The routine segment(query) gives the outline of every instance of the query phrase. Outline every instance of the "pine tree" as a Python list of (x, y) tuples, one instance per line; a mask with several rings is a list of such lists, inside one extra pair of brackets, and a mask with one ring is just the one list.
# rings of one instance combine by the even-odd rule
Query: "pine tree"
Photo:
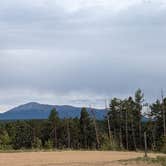
[(92, 135), (91, 134), (92, 127), (92, 123), (89, 115), (86, 109), (87, 108), (82, 108), (81, 112), (80, 121), (80, 137), (81, 147), (84, 148), (89, 148), (91, 144)]
[(51, 110), (49, 117), (49, 121), (51, 124), (52, 131), (51, 134), (53, 136), (54, 140), (54, 147), (57, 148), (58, 147), (57, 132), (57, 128), (59, 120), (58, 114), (55, 108)]
[(144, 99), (144, 95), (140, 89), (138, 89), (135, 93), (135, 100), (136, 108), (135, 112), (136, 110), (136, 115), (135, 116), (137, 119), (138, 124), (139, 136), (139, 146), (141, 150), (142, 147), (142, 112), (141, 114), (142, 108), (142, 104), (144, 100), (143, 97)]

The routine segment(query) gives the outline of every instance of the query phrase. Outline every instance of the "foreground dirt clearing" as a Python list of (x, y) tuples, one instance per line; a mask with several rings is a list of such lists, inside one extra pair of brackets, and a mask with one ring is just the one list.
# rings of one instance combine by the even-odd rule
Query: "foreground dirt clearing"
[[(113, 166), (121, 166), (122, 164), (112, 161), (122, 160), (126, 160), (139, 157), (143, 157), (143, 153), (127, 152), (107, 152), (87, 151), (88, 152), (82, 151), (70, 151), (66, 152), (62, 151), (64, 152), (39, 152), (19, 153), (0, 153), (0, 166), (84, 166)], [(152, 157), (156, 157), (158, 155), (153, 154), (149, 155)], [(133, 162), (131, 166), (135, 166)]]

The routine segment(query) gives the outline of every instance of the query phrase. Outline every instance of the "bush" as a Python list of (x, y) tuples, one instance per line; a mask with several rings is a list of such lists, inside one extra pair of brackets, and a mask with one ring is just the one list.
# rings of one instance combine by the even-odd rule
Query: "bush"
[(45, 143), (44, 147), (47, 149), (53, 149), (53, 141), (49, 140)]
[(107, 135), (103, 135), (101, 139), (102, 139), (101, 143), (102, 142), (101, 146), (101, 150), (120, 150), (120, 148), (118, 144), (113, 138), (111, 141)]
[(4, 145), (6, 145), (10, 144), (10, 138), (7, 132), (5, 131), (3, 131), (3, 133), (0, 137), (0, 143)]
[(32, 144), (32, 147), (36, 149), (41, 149), (42, 147), (42, 141), (38, 138), (37, 137), (35, 143)]
[(0, 150), (4, 151), (8, 150), (12, 150), (14, 148), (10, 145), (0, 145)]
[(163, 137), (161, 142), (162, 142), (160, 150), (162, 153), (166, 153), (166, 137)]

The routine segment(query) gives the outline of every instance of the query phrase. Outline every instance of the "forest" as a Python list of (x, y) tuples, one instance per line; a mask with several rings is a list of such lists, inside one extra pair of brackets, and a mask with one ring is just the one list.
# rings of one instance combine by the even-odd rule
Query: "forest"
[(129, 97), (124, 99), (112, 98), (107, 109), (107, 116), (105, 116), (103, 120), (96, 119), (95, 113), (92, 108), (90, 115), (87, 111), (87, 108), (82, 108), (80, 118), (68, 118), (60, 119), (57, 112), (56, 108), (51, 110), (48, 119), (34, 120), (26, 120), (4, 121), (0, 121), (0, 150), (16, 150), (49, 149), (66, 149), (81, 150), (79, 149), (88, 150), (124, 150), (140, 151), (144, 150), (145, 144), (145, 135), (146, 133), (147, 147), (149, 151), (166, 152), (166, 98), (158, 99), (153, 103), (145, 103), (143, 92), (139, 89), (135, 92), (134, 97)]

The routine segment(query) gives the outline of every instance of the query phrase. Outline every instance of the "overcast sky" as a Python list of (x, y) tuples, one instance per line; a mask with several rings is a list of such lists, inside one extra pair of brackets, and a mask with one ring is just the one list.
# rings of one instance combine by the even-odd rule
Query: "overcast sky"
[(51, 104), (67, 104), (85, 106), (92, 104), (97, 107), (104, 105), (104, 98), (108, 99), (114, 96), (121, 97), (126, 97), (133, 94), (136, 89), (140, 88), (144, 91), (146, 99), (151, 101), (160, 96), (161, 87), (166, 89), (166, 0), (64, 0), (30, 0), (26, 1), (20, 0), (1, 0), (0, 3), (0, 105), (0, 112), (5, 111), (14, 106), (32, 101)]

